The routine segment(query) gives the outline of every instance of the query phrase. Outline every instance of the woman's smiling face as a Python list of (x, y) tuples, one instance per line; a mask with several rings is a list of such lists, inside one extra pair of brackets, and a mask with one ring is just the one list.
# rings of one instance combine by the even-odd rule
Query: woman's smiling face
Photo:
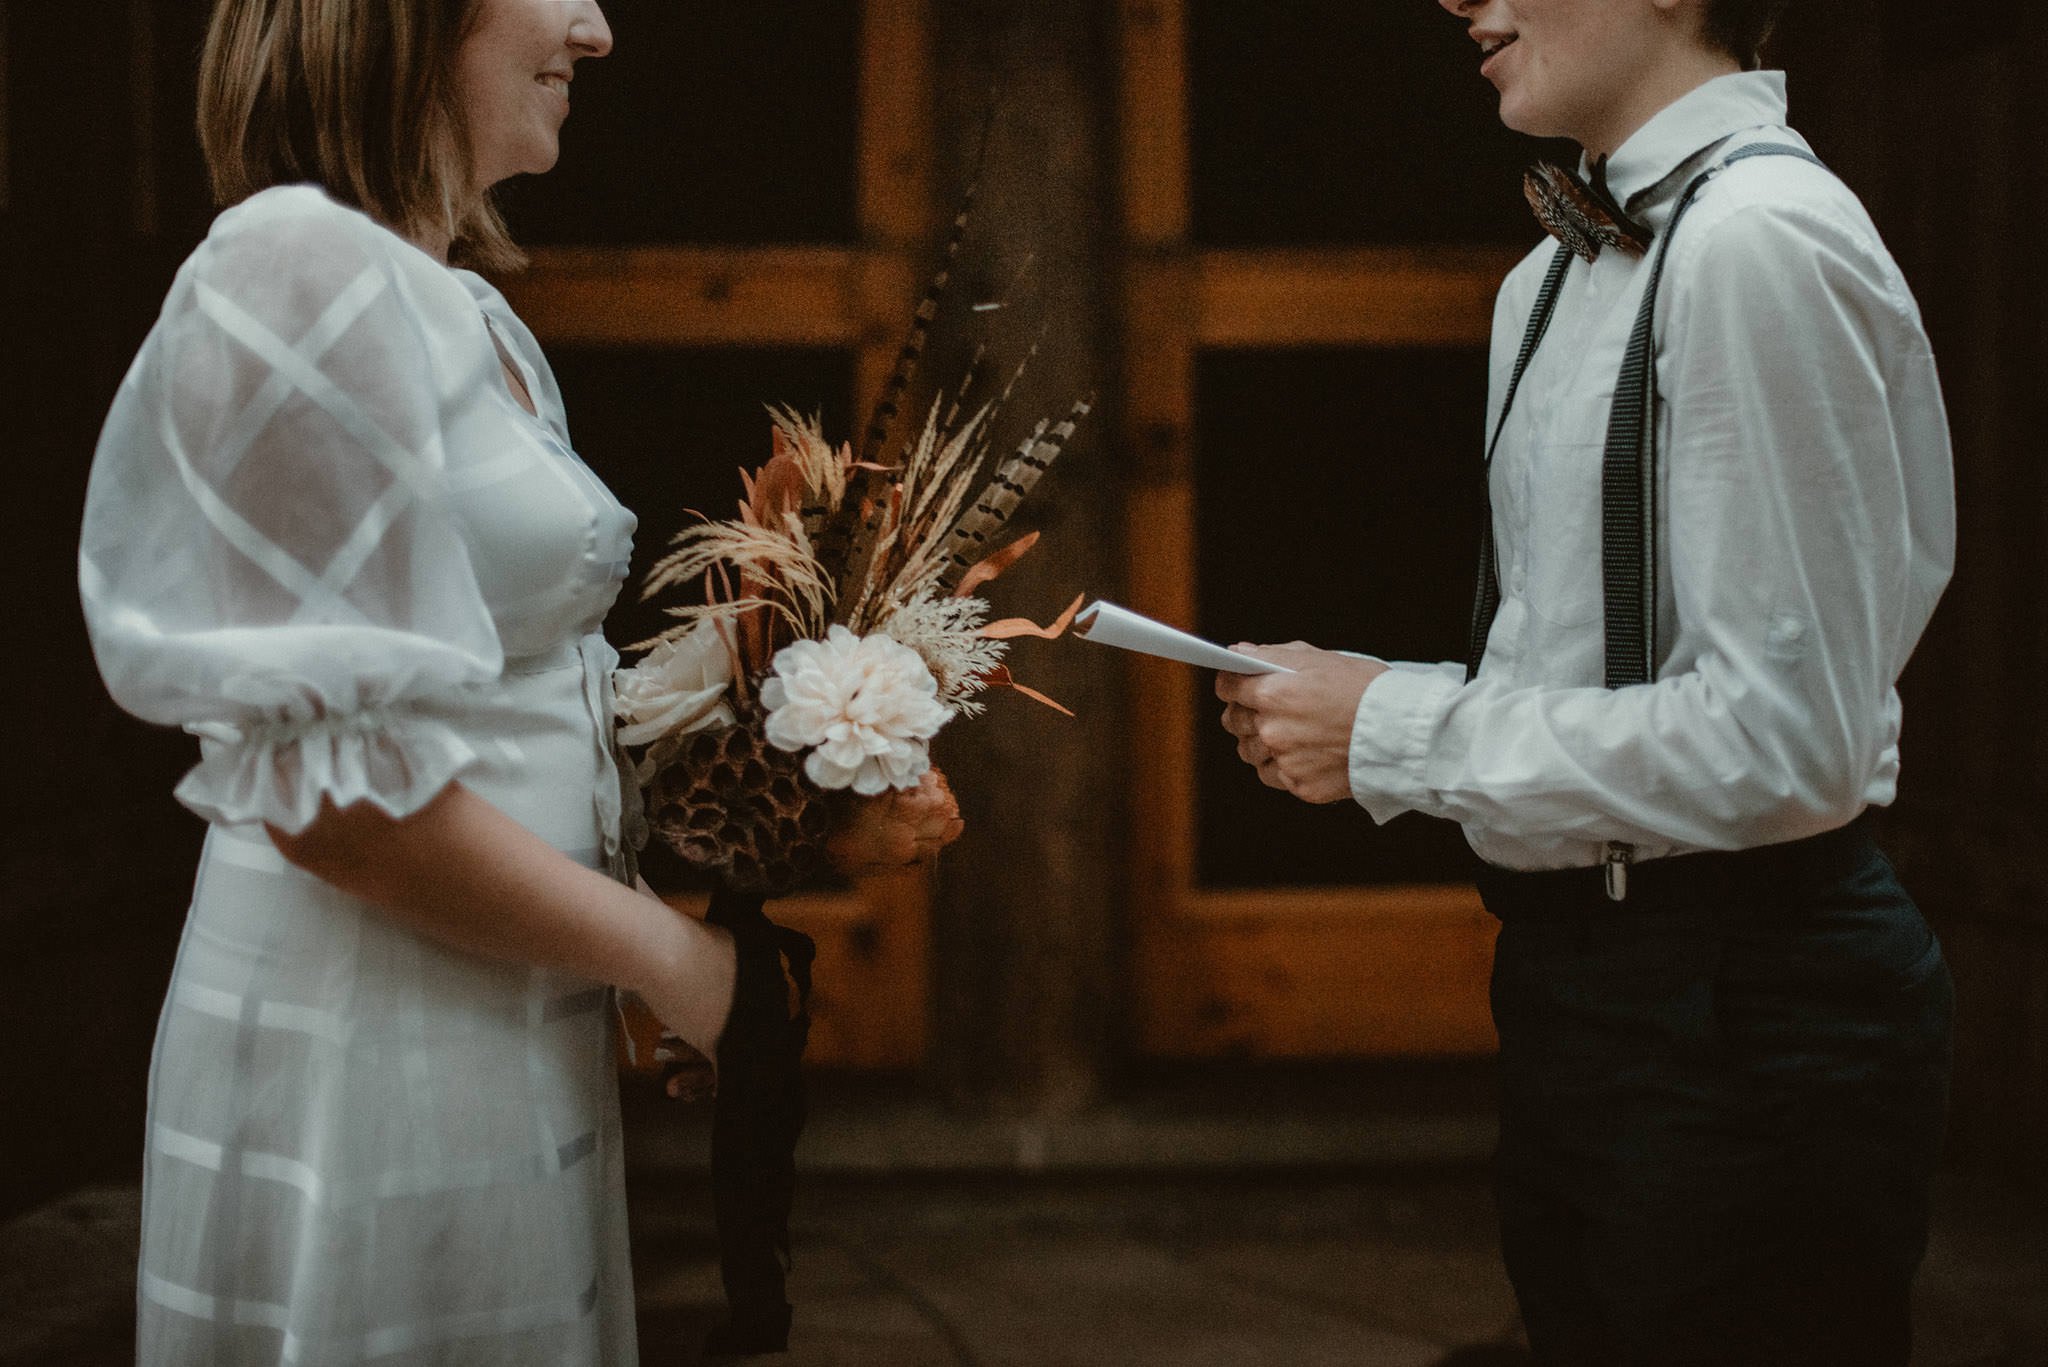
[(1466, 23), (1479, 51), (1481, 74), (1500, 91), (1500, 118), (1511, 130), (1538, 137), (1568, 137), (1589, 145), (1631, 88), (1635, 76), (1661, 60), (1669, 40), (1672, 5), (1656, 0), (1438, 0), (1446, 10)]
[(611, 50), (612, 34), (596, 0), (480, 0), (473, 29), (464, 40), (457, 58), (457, 88), (469, 129), (478, 190), (518, 174), (541, 174), (553, 168), (559, 156), (559, 131), (570, 110), (569, 90), (576, 62), (587, 57), (601, 57)]

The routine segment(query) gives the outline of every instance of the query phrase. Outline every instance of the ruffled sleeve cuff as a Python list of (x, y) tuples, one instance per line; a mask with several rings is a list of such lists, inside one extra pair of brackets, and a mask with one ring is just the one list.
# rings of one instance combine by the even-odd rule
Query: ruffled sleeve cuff
[(363, 711), (311, 720), (286, 720), (251, 726), (194, 728), (202, 737), (202, 761), (183, 778), (174, 795), (190, 810), (216, 824), (264, 822), (294, 836), (312, 824), (327, 798), (340, 808), (367, 800), (395, 819), (407, 817), (427, 805), (457, 776), (481, 758), (450, 723), (415, 711), (374, 707)]
[(1354, 717), (1349, 754), (1349, 776), (1353, 798), (1381, 825), (1410, 810), (1436, 814), (1434, 794), (1424, 779), (1433, 738), (1452, 699), (1462, 686), (1460, 674), (1443, 667), (1403, 667), (1397, 664), (1367, 687)]

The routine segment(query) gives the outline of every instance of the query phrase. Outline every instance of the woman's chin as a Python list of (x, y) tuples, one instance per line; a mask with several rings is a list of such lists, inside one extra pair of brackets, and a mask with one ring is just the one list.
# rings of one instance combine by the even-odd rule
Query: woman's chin
[(542, 141), (537, 141), (527, 152), (520, 169), (522, 174), (541, 175), (552, 171), (559, 162), (560, 154), (559, 138), (550, 137)]
[(537, 139), (515, 151), (499, 157), (493, 157), (478, 178), (487, 186), (493, 186), (523, 175), (543, 175), (554, 169), (560, 159), (559, 139), (549, 138), (544, 140)]

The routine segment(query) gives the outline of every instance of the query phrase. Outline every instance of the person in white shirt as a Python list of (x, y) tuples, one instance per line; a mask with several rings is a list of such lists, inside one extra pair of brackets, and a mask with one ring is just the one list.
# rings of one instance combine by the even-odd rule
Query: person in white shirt
[[(1504, 1090), (1499, 1180), (1504, 1252), (1537, 1356), (1558, 1363), (1904, 1363), (1946, 1092), (1952, 989), (1938, 944), (1871, 840), (1863, 813), (1895, 799), (1900, 765), (1898, 679), (1950, 576), (1954, 558), (1953, 474), (1944, 403), (1917, 305), (1862, 205), (1786, 124), (1785, 79), (1756, 60), (1785, 0), (1439, 0), (1469, 27), (1510, 128), (1583, 146), (1578, 183), (1558, 172), (1530, 192), (1556, 236), (1510, 274), (1497, 303), (1489, 418), (1491, 519), (1469, 661), (1419, 665), (1291, 646), (1241, 647), (1296, 672), (1219, 678), (1225, 725), (1263, 781), (1313, 803), (1355, 799), (1380, 823), (1409, 810), (1458, 821), (1486, 863), (1480, 890), (1501, 923), (1492, 988)], [(1655, 390), (1638, 409), (1631, 375)]]

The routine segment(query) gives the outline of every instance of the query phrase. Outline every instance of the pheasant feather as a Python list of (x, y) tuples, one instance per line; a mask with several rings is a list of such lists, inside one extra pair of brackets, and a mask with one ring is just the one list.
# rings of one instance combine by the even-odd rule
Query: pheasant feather
[(1092, 411), (1092, 400), (1084, 399), (1075, 403), (1067, 418), (1047, 431), (1043, 423), (1012, 457), (1003, 464), (964, 517), (960, 519), (942, 545), (940, 556), (944, 563), (940, 584), (949, 589), (988, 553), (989, 542), (1001, 532), (1027, 495), (1061, 452), (1081, 421)]

